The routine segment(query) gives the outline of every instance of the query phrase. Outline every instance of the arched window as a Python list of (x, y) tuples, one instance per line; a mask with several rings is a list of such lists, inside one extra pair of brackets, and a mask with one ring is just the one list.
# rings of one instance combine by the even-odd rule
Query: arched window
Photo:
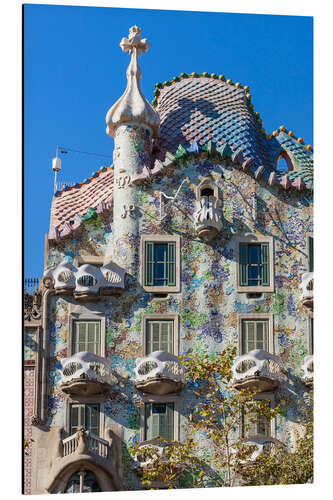
[(293, 165), (291, 160), (287, 153), (283, 151), (278, 156), (276, 160), (275, 167), (277, 172), (284, 174), (288, 172), (289, 171), (293, 170)]
[(65, 489), (64, 493), (75, 493), (96, 492), (101, 492), (100, 488), (95, 475), (92, 471), (86, 470), (79, 470), (71, 476)]

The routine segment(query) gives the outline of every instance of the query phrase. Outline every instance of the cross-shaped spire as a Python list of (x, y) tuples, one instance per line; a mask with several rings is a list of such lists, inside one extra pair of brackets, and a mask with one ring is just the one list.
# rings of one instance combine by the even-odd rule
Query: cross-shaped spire
[(123, 37), (120, 43), (120, 46), (124, 52), (130, 51), (129, 52), (131, 56), (135, 47), (137, 50), (137, 55), (141, 55), (141, 51), (142, 52), (146, 53), (150, 47), (147, 39), (145, 38), (141, 40), (140, 36), (141, 34), (141, 29), (136, 26), (132, 26), (129, 31), (129, 38)]

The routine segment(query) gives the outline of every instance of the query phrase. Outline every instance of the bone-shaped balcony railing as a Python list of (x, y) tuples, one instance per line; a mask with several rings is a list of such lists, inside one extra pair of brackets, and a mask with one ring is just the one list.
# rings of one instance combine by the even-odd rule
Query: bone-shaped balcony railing
[(313, 272), (308, 272), (303, 274), (301, 280), (300, 287), (302, 291), (301, 297), (301, 301), (303, 305), (312, 309), (313, 308), (314, 292), (314, 279)]
[(213, 196), (203, 196), (198, 200), (196, 200), (195, 205), (194, 220), (195, 218), (195, 228), (199, 236), (201, 236), (205, 239), (209, 240), (216, 236), (218, 232), (222, 231), (223, 224), (222, 219), (221, 204), (220, 200)]
[[(253, 462), (261, 455), (265, 452), (275, 453), (278, 449), (282, 450), (283, 448), (281, 442), (273, 437), (267, 436), (256, 435), (243, 440), (241, 444), (245, 447), (245, 451), (247, 446), (252, 448), (254, 448), (247, 458), (240, 462), (244, 464), (246, 463)], [(237, 449), (233, 448), (233, 453), (237, 453)]]
[(112, 373), (109, 360), (88, 352), (79, 352), (68, 358), (64, 358), (60, 360), (61, 364), (60, 374), (61, 374), (60, 384), (65, 392), (71, 392), (71, 387), (75, 386), (75, 382), (81, 383), (79, 384), (92, 382), (96, 385), (100, 385), (106, 389), (113, 385), (117, 382), (116, 378)]
[(176, 356), (164, 351), (157, 351), (137, 360), (135, 371), (135, 381), (136, 387), (144, 392), (147, 392), (157, 394), (165, 394), (181, 390), (185, 384), (184, 370), (180, 361)]
[(257, 349), (236, 358), (232, 367), (233, 381), (235, 386), (239, 388), (244, 387), (254, 388), (255, 387), (262, 391), (276, 388), (280, 383), (283, 377), (282, 366), (281, 359), (277, 356), (260, 349)]
[(169, 460), (166, 453), (167, 448), (171, 445), (180, 445), (177, 441), (172, 442), (168, 442), (161, 440), (158, 438), (153, 438), (155, 439), (148, 440), (141, 443), (138, 448), (135, 457), (135, 468), (143, 468), (151, 466), (154, 461), (156, 457), (160, 457), (163, 462), (167, 462)]
[(304, 373), (302, 379), (305, 384), (309, 386), (313, 385), (314, 373), (314, 362), (313, 355), (309, 355), (304, 358), (304, 362), (302, 366), (303, 372)]
[(105, 440), (94, 434), (84, 429), (82, 429), (74, 434), (62, 440), (63, 450), (63, 457), (74, 454), (74, 453), (81, 454), (93, 454), (106, 459), (108, 458), (109, 447), (109, 443)]

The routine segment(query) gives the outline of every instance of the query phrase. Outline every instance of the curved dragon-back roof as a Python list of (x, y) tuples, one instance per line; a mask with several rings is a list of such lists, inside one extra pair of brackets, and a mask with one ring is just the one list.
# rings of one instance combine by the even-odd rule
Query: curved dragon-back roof
[[(265, 133), (259, 113), (254, 112), (249, 88), (225, 79), (222, 75), (204, 73), (200, 75), (193, 73), (189, 75), (183, 73), (178, 77), (156, 85), (152, 104), (160, 119), (160, 136), (155, 142), (155, 156), (152, 164), (147, 166), (131, 181), (139, 183), (150, 180), (153, 176), (162, 174), (164, 169), (180, 160), (203, 152), (204, 156), (223, 159), (229, 158), (238, 167), (257, 178), (265, 178), (270, 185), (277, 185), (285, 189), (313, 189), (313, 154), (311, 145), (305, 146), (301, 138), (297, 138), (283, 126), (269, 135)], [(56, 192), (52, 201), (49, 240), (57, 240), (73, 233), (85, 220), (112, 209), (114, 176), (112, 167), (103, 167), (82, 182), (65, 188)], [(290, 167), (288, 173), (276, 170), (277, 159), (281, 156), (286, 156)]]
[(276, 162), (280, 155), (287, 155), (289, 159), (293, 169), (288, 172), (288, 179), (284, 179), (284, 183), (288, 185), (296, 182), (304, 184), (308, 188), (312, 186), (313, 176), (313, 158), (311, 146), (305, 146), (301, 138), (296, 139), (293, 133), (287, 131), (283, 125), (271, 135), (267, 135), (262, 126), (262, 121), (259, 114), (254, 112), (248, 87), (228, 80), (222, 75), (204, 73), (200, 75), (193, 73), (189, 75), (182, 73), (181, 75), (163, 83), (157, 83), (154, 92), (155, 97), (152, 103), (160, 117), (160, 146), (171, 153), (175, 153), (180, 145), (190, 151), (193, 143), (203, 148), (211, 141), (218, 147), (226, 143), (230, 146), (233, 152), (241, 152), (244, 160), (252, 171), (267, 179), (281, 180), (285, 173), (279, 173), (276, 169)]

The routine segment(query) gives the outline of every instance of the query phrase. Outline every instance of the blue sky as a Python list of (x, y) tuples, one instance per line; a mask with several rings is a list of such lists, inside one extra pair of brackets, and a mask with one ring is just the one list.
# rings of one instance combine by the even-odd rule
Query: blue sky
[(53, 186), (52, 159), (58, 146), (108, 156), (104, 157), (74, 153), (62, 155), (62, 169), (58, 182), (76, 182), (84, 179), (101, 166), (111, 164), (113, 140), (105, 134), (105, 116), (108, 109), (123, 93), (126, 86), (126, 69), (129, 63), (129, 56), (121, 51), (119, 44), (122, 37), (127, 36), (129, 27), (135, 24), (142, 28), (142, 37), (147, 37), (152, 48), (139, 59), (143, 74), (142, 89), (147, 99), (152, 100), (155, 82), (168, 80), (182, 72), (205, 72), (223, 74), (234, 81), (250, 86), (253, 105), (263, 118), (263, 126), (269, 134), (282, 124), (307, 143), (313, 145), (313, 21), (311, 17), (235, 14), (85, 7), (25, 5), (25, 75), (25, 144), (25, 276), (41, 276), (43, 271), (44, 253), (44, 235), (48, 232)]

